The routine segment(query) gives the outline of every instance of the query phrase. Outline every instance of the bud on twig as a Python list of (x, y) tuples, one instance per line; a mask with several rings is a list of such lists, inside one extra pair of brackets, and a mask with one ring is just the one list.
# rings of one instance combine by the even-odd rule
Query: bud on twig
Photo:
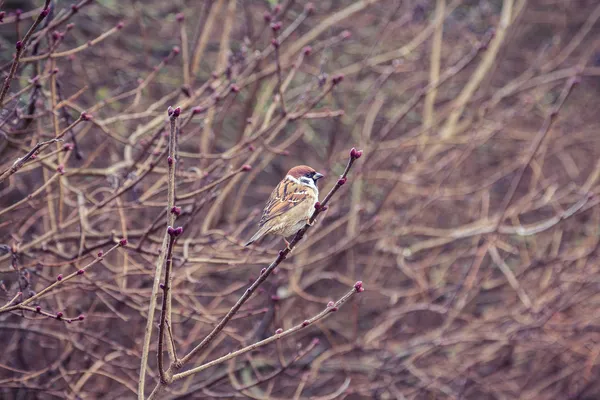
[(336, 85), (340, 83), (344, 80), (344, 75), (342, 74), (338, 74), (334, 76), (333, 75), (332, 81), (333, 85)]
[(174, 228), (170, 226), (167, 228), (167, 232), (170, 236), (175, 237), (180, 236), (183, 232), (183, 228), (181, 227)]
[(122, 247), (126, 246), (128, 244), (128, 240), (124, 238), (119, 241), (119, 245)]
[(272, 23), (270, 26), (273, 32), (276, 32), (280, 30), (282, 26), (281, 22), (274, 22), (276, 23)]
[(363, 286), (363, 282), (361, 281), (357, 281), (354, 286), (355, 289), (357, 293), (363, 292), (365, 290)]
[(350, 157), (353, 159), (357, 159), (361, 157), (363, 152), (362, 150), (358, 150), (354, 148), (352, 148), (350, 152)]

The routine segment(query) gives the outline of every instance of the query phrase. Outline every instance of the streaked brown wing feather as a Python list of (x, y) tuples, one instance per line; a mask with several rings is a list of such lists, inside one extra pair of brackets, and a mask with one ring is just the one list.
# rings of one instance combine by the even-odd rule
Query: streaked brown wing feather
[(311, 198), (310, 189), (295, 182), (289, 179), (285, 179), (278, 184), (271, 194), (265, 207), (260, 221), (258, 226), (262, 226), (267, 222), (272, 219), (289, 211), (295, 207)]

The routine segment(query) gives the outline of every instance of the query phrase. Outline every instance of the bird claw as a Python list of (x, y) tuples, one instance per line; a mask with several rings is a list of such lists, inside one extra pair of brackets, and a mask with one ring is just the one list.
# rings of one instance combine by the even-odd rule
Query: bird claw
[(294, 248), (290, 247), (290, 243), (284, 238), (284, 242), (286, 243), (286, 247), (288, 251), (288, 253), (290, 253), (294, 250), (292, 249)]
[(306, 220), (306, 223), (307, 225), (312, 227), (313, 226), (315, 222), (314, 221), (312, 222), (311, 223), (310, 218)]

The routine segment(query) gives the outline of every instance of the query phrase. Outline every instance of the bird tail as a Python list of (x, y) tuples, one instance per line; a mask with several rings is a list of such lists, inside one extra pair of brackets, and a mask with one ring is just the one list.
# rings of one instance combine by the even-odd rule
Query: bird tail
[(264, 235), (268, 233), (268, 227), (264, 226), (258, 230), (244, 246), (248, 246), (256, 241), (260, 240)]

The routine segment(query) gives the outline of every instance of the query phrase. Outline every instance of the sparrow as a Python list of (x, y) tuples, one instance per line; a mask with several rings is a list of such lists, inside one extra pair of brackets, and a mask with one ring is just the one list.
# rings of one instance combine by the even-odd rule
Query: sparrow
[(298, 232), (308, 222), (314, 210), (315, 204), (318, 200), (318, 192), (317, 181), (324, 176), (307, 165), (300, 165), (290, 169), (271, 194), (263, 211), (258, 230), (244, 246), (248, 246), (268, 234), (281, 235), (289, 249), (289, 243), (286, 238)]

